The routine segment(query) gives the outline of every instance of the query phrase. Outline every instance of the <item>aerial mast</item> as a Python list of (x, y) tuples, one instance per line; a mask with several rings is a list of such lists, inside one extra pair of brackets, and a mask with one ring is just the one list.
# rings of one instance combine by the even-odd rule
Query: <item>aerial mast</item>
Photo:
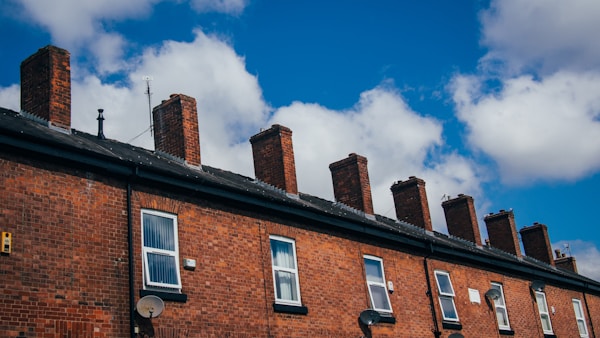
[(151, 96), (152, 94), (150, 90), (150, 82), (154, 79), (150, 76), (144, 76), (143, 79), (146, 83), (146, 90), (145, 94), (147, 95), (148, 99), (149, 119), (150, 125), (149, 130), (150, 128), (150, 134), (152, 137), (153, 129), (152, 109), (151, 107)]

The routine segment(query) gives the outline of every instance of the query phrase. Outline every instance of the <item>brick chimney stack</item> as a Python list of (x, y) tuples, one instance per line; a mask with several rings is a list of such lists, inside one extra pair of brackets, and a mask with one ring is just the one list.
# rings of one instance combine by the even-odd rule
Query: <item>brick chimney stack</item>
[(397, 219), (414, 225), (422, 228), (428, 231), (433, 231), (432, 223), (430, 213), (425, 186), (425, 181), (414, 176), (410, 176), (408, 180), (395, 182), (390, 188), (392, 192), (394, 201)]
[(474, 201), (472, 197), (464, 194), (459, 194), (457, 198), (451, 199), (443, 202), (442, 206), (444, 210), (447, 226), (449, 234), (472, 242), (480, 246), (482, 245), (480, 232), (474, 205)]
[(366, 158), (351, 152), (348, 157), (339, 161), (333, 163), (329, 166), (332, 176), (334, 193), (336, 200), (349, 206), (362, 211), (368, 214), (374, 214), (371, 191)]
[(70, 53), (63, 49), (50, 45), (40, 49), (21, 63), (20, 71), (21, 83), (21, 110), (28, 113), (39, 117), (49, 122), (49, 126), (54, 126), (63, 129), (70, 130), (71, 126), (71, 87), (70, 64)]
[(555, 251), (556, 255), (555, 262), (555, 266), (562, 269), (569, 270), (573, 272), (578, 273), (576, 262), (575, 258), (571, 256), (567, 256), (563, 253), (561, 253), (560, 249), (556, 249)]
[(250, 138), (253, 154), (255, 175), (260, 180), (267, 183), (284, 190), (291, 194), (298, 194), (294, 154), (292, 140), (292, 132), (289, 128), (275, 124), (270, 128), (255, 135)]
[(159, 105), (153, 109), (153, 117), (155, 149), (183, 159), (189, 164), (195, 166), (200, 166), (201, 162), (198, 123), (197, 107), (196, 100), (192, 97), (181, 94), (172, 94), (169, 100), (165, 100)]
[(484, 218), (488, 232), (489, 240), (491, 246), (520, 257), (522, 256), (517, 235), (514, 214), (512, 210), (509, 211), (501, 210), (496, 214), (491, 213)]
[(526, 255), (551, 265), (555, 265), (553, 257), (546, 225), (536, 222), (531, 226), (525, 227), (520, 230), (520, 233)]

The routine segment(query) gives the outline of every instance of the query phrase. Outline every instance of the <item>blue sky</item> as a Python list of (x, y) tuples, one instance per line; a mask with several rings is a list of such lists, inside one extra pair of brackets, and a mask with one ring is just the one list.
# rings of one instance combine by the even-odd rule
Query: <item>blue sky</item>
[(600, 174), (600, 43), (592, 32), (600, 31), (600, 3), (593, 0), (417, 1), (378, 1), (154, 0), (57, 0), (53, 1), (9, 0), (0, 3), (0, 106), (19, 110), (19, 63), (39, 48), (51, 43), (72, 53), (73, 104), (72, 127), (95, 134), (97, 109), (105, 109), (105, 136), (152, 149), (144, 76), (150, 76), (153, 107), (173, 93), (182, 93), (197, 98), (203, 163), (254, 177), (249, 137), (276, 122), (292, 129), (300, 191), (334, 200), (328, 165), (354, 152), (367, 156), (376, 213), (394, 217), (390, 185), (413, 175), (425, 179), (435, 230), (447, 232), (441, 204), (442, 196), (463, 193), (474, 196), (482, 234), (486, 234), (483, 218), (487, 213), (513, 208), (518, 229), (539, 222), (547, 225), (554, 248), (562, 248), (568, 242), (582, 274), (600, 280), (600, 223), (596, 215)]

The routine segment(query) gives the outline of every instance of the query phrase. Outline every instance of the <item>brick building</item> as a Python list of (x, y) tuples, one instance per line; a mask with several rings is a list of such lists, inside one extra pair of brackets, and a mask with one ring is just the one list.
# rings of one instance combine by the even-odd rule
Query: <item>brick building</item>
[[(600, 331), (600, 283), (578, 274), (574, 258), (552, 253), (546, 225), (536, 223), (517, 232), (514, 213), (506, 210), (484, 216), (490, 240), (482, 243), (472, 197), (461, 195), (442, 203), (450, 236), (433, 231), (424, 181), (414, 176), (391, 185), (397, 220), (374, 214), (366, 158), (354, 153), (330, 165), (336, 202), (298, 192), (291, 130), (278, 124), (251, 137), (256, 179), (204, 165), (201, 161), (195, 98), (177, 93), (154, 108), (155, 146), (154, 152), (105, 138), (100, 127), (97, 136), (71, 129), (70, 53), (49, 45), (21, 63), (21, 113), (0, 108), (0, 230), (3, 234), (3, 253), (0, 257), (0, 337), (126, 337), (144, 334), (159, 337), (593, 337)], [(136, 309), (137, 301), (157, 296), (164, 302), (164, 310), (156, 318), (144, 318)], [(368, 325), (360, 319), (360, 313), (373, 316), (377, 323)], [(520, 251), (519, 232), (523, 242), (524, 254)]]

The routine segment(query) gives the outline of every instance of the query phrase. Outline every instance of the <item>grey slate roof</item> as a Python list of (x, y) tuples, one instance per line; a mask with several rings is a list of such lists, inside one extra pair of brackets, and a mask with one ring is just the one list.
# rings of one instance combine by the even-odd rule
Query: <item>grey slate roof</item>
[(225, 189), (233, 193), (241, 194), (256, 201), (257, 205), (272, 204), (284, 214), (294, 210), (296, 215), (307, 215), (328, 224), (338, 224), (341, 228), (371, 236), (372, 240), (386, 241), (405, 244), (419, 250), (418, 254), (429, 255), (438, 259), (447, 259), (476, 265), (490, 270), (501, 271), (511, 270), (513, 274), (534, 278), (538, 275), (542, 278), (549, 278), (559, 284), (563, 283), (600, 294), (600, 283), (570, 271), (560, 269), (527, 256), (519, 257), (488, 246), (477, 246), (472, 242), (437, 232), (428, 232), (416, 226), (379, 215), (372, 216), (344, 205), (307, 194), (289, 195), (284, 191), (252, 178), (204, 165), (200, 167), (191, 167), (182, 160), (161, 152), (153, 151), (108, 139), (100, 139), (93, 135), (73, 129), (68, 133), (51, 128), (43, 121), (33, 119), (11, 110), (0, 107), (0, 145), (7, 150), (11, 148), (20, 152), (25, 150), (58, 159), (80, 155), (82, 160), (92, 158), (103, 163), (151, 169), (153, 173), (171, 177), (184, 185), (197, 186), (207, 186), (213, 189)]

